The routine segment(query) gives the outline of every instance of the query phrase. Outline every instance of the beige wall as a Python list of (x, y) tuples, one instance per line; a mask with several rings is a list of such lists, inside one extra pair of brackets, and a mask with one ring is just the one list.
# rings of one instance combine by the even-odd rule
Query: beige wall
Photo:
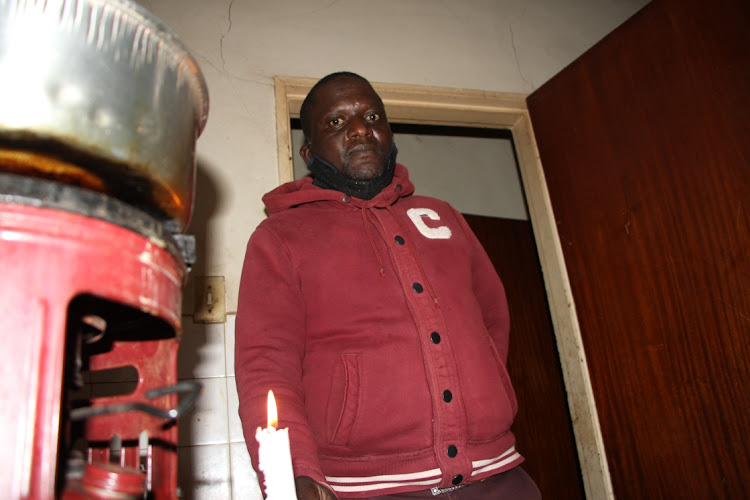
[[(226, 278), (228, 312), (236, 311), (238, 282), (247, 237), (264, 216), (260, 196), (278, 184), (273, 85), (274, 75), (317, 77), (342, 69), (358, 72), (373, 81), (416, 84), (508, 92), (530, 93), (646, 3), (642, 0), (475, 0), (447, 1), (415, 0), (347, 1), (313, 0), (143, 0), (139, 2), (170, 26), (192, 50), (207, 79), (211, 102), (207, 127), (198, 142), (199, 166), (195, 215), (189, 231), (198, 237), (199, 260), (192, 275), (220, 275)], [(185, 312), (191, 312), (191, 295), (187, 293)]]

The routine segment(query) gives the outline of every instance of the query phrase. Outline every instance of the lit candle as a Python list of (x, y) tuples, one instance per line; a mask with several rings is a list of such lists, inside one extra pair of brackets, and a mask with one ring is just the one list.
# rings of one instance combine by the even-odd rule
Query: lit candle
[(267, 425), (265, 429), (257, 428), (256, 439), (259, 444), (259, 469), (263, 472), (265, 489), (267, 500), (297, 500), (290, 450), (288, 428), (276, 429), (278, 422), (276, 403), (273, 392), (269, 390), (267, 404)]

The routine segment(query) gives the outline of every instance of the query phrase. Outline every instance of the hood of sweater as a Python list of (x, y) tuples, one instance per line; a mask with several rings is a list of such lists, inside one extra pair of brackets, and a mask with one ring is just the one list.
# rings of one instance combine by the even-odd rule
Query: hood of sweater
[(370, 200), (366, 200), (347, 195), (342, 192), (331, 189), (326, 189), (313, 185), (312, 178), (308, 176), (297, 180), (286, 183), (265, 194), (262, 199), (267, 210), (270, 215), (305, 204), (324, 201), (348, 203), (360, 208), (385, 208), (396, 202), (399, 198), (411, 195), (414, 191), (414, 186), (409, 178), (407, 168), (397, 163), (393, 178), (390, 184)]

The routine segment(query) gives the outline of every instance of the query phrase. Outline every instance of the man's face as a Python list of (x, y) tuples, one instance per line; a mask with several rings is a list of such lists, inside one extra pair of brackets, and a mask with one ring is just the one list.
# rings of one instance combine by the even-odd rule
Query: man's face
[(344, 76), (330, 81), (319, 88), (310, 111), (310, 132), (309, 143), (302, 146), (299, 153), (307, 163), (314, 153), (333, 165), (340, 172), (349, 178), (361, 180), (375, 178), (382, 173), (393, 142), (393, 137), (380, 99), (366, 82), (354, 77)]

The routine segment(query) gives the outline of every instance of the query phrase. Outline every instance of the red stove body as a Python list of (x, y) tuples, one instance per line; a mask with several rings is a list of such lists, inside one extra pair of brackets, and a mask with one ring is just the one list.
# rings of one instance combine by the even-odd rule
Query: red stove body
[(0, 481), (3, 498), (19, 499), (84, 498), (176, 498), (177, 434), (176, 417), (194, 400), (200, 387), (177, 384), (176, 359), (179, 338), (182, 290), (187, 271), (183, 248), (148, 215), (108, 197), (57, 183), (0, 174), (0, 332), (2, 336), (2, 362), (0, 366), (0, 462), (5, 466)]

